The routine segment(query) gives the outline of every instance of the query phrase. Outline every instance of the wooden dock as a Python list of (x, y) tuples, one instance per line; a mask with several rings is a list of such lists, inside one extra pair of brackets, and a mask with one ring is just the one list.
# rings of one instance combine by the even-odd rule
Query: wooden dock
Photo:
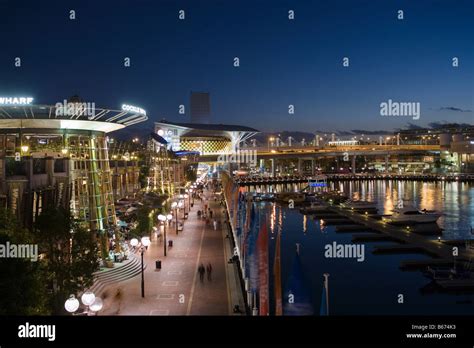
[(474, 279), (468, 278), (470, 279), (451, 279), (439, 280), (435, 280), (435, 283), (439, 286), (444, 290), (470, 290), (474, 289)]
[[(344, 218), (338, 217), (340, 218), (322, 219), (323, 222), (324, 220), (324, 225), (348, 225), (352, 223), (350, 219)], [(362, 225), (361, 227), (363, 227)]]
[(383, 234), (377, 233), (362, 233), (354, 236), (353, 235), (352, 242), (355, 243), (373, 242), (388, 241), (395, 241), (394, 239), (389, 236)]
[[(426, 249), (416, 246), (412, 245), (400, 244), (392, 244), (390, 245), (380, 245), (374, 246), (373, 254), (399, 254), (420, 253), (426, 253)], [(430, 255), (433, 256), (437, 256), (435, 255)]]
[(367, 228), (363, 225), (357, 224), (355, 224), (350, 225), (340, 225), (336, 226), (336, 232), (369, 232)]
[(417, 270), (417, 271), (421, 270), (425, 270), (428, 267), (453, 267), (454, 263), (453, 259), (451, 257), (451, 260), (445, 259), (438, 259), (416, 260), (408, 260), (402, 261), (400, 265), (400, 269), (410, 271)]
[[(425, 253), (434, 256), (440, 260), (435, 262), (446, 264), (453, 264), (453, 246), (441, 242), (437, 240), (432, 240), (424, 236), (411, 232), (411, 230), (401, 226), (394, 226), (380, 220), (376, 220), (364, 214), (361, 214), (335, 206), (329, 207), (329, 209), (349, 219), (355, 223), (363, 225), (371, 229), (379, 232), (401, 243), (412, 246), (421, 250)], [(472, 258), (474, 258), (474, 251), (463, 248), (459, 248), (456, 261), (460, 263), (469, 263)], [(428, 263), (425, 267), (429, 266)]]

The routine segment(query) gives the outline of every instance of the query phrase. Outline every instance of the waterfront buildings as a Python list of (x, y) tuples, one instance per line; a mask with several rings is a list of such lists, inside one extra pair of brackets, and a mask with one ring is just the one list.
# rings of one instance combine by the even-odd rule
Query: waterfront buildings
[(113, 183), (115, 169), (111, 168), (108, 155), (109, 140), (107, 133), (147, 120), (146, 115), (133, 111), (95, 108), (94, 104), (84, 103), (76, 96), (69, 100), (55, 105), (35, 105), (31, 103), (20, 105), (0, 105), (0, 199), (3, 206), (11, 210), (26, 227), (31, 227), (42, 210), (47, 206), (70, 208), (73, 216), (84, 222), (90, 230), (98, 232), (105, 231), (116, 225)]
[(157, 133), (152, 132), (147, 143), (147, 147), (145, 163), (148, 169), (148, 175), (146, 181), (146, 190), (158, 192), (162, 194), (170, 196), (175, 193), (179, 193), (179, 189), (185, 186), (187, 181), (192, 181), (197, 170), (198, 158), (199, 153), (190, 151), (171, 151), (168, 141)]
[(236, 151), (240, 147), (243, 142), (259, 132), (259, 131), (250, 127), (235, 125), (213, 124), (176, 123), (163, 120), (159, 122), (155, 122), (155, 133), (163, 137), (169, 143), (169, 148), (175, 151), (191, 151), (198, 152), (201, 156), (212, 155), (229, 154)]

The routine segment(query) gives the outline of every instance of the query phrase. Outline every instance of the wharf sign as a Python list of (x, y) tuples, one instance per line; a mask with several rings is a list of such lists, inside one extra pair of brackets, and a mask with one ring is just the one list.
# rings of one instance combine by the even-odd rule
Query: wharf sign
[(134, 112), (140, 114), (142, 114), (146, 116), (146, 111), (143, 109), (139, 107), (133, 106), (134, 105), (123, 104), (122, 106), (122, 110), (125, 111), (129, 111)]
[(33, 102), (33, 98), (31, 97), (0, 97), (0, 105), (29, 105)]

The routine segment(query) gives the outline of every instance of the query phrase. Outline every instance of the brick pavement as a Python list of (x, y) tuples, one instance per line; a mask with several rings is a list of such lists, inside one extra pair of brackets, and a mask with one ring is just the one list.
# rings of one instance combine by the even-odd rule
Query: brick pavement
[[(212, 222), (206, 226), (205, 220), (197, 218), (197, 210), (204, 210), (204, 203), (195, 198), (195, 203), (184, 224), (183, 230), (176, 235), (174, 226), (168, 227), (167, 240), (173, 240), (173, 247), (168, 249), (167, 256), (163, 257), (163, 244), (155, 238), (143, 257), (147, 266), (145, 270), (145, 298), (141, 298), (141, 276), (109, 286), (104, 292), (104, 308), (98, 315), (230, 315), (231, 311), (227, 265), (228, 256), (224, 249), (224, 238), (226, 233), (222, 228), (224, 224), (220, 223), (218, 229), (214, 230)], [(211, 281), (200, 282), (197, 270), (198, 266), (201, 262), (205, 265), (210, 261), (213, 268)], [(213, 194), (207, 191), (203, 193), (209, 198), (208, 203), (218, 221), (223, 220), (222, 209), (219, 203), (214, 201)], [(155, 262), (159, 258), (162, 262), (161, 270), (155, 270)]]

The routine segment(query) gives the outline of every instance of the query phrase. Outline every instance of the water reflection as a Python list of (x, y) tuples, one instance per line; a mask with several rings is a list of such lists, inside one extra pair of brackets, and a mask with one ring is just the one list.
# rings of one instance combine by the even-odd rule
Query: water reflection
[[(296, 243), (301, 243), (301, 261), (304, 273), (311, 279), (308, 285), (316, 312), (320, 306), (322, 274), (326, 272), (331, 274), (329, 289), (331, 301), (330, 305), (332, 314), (472, 314), (472, 306), (458, 304), (465, 298), (460, 295), (443, 295), (419, 291), (429, 282), (418, 272), (403, 272), (399, 270), (400, 262), (410, 259), (425, 259), (429, 256), (417, 254), (407, 254), (377, 256), (372, 254), (373, 243), (367, 243), (366, 261), (362, 263), (352, 262), (354, 260), (329, 260), (324, 257), (324, 246), (335, 241), (339, 243), (352, 243), (352, 233), (336, 234), (334, 226), (325, 224), (324, 218), (313, 218), (300, 214), (297, 209), (293, 209), (274, 203), (266, 203), (265, 208), (269, 218), (270, 233), (271, 273), (271, 294), (273, 294), (272, 314), (281, 313), (281, 290), (277, 284), (285, 285), (289, 281)], [(390, 214), (400, 199), (407, 204), (413, 204), (421, 209), (436, 210), (443, 214), (437, 223), (443, 230), (443, 239), (471, 239), (470, 226), (474, 226), (474, 185), (467, 183), (441, 182), (381, 181), (355, 181), (347, 182), (329, 183), (330, 188), (343, 191), (351, 198), (376, 202), (380, 214)], [(250, 187), (249, 191), (267, 192), (296, 191), (301, 190), (307, 184), (293, 185), (278, 184), (277, 185)], [(392, 295), (403, 292), (410, 301), (410, 306), (399, 306)], [(466, 295), (470, 304), (472, 295)]]
[[(469, 183), (444, 182), (393, 181), (369, 181), (329, 182), (330, 189), (343, 191), (352, 198), (358, 200), (376, 201), (380, 214), (391, 214), (400, 199), (406, 204), (414, 205), (421, 209), (434, 210), (441, 212), (442, 216), (438, 221), (438, 226), (444, 230), (443, 237), (449, 239), (473, 238), (470, 234), (470, 227), (474, 225), (474, 185)], [(308, 184), (281, 184), (265, 186), (261, 185), (249, 187), (249, 191), (267, 192), (295, 192), (303, 188)]]

